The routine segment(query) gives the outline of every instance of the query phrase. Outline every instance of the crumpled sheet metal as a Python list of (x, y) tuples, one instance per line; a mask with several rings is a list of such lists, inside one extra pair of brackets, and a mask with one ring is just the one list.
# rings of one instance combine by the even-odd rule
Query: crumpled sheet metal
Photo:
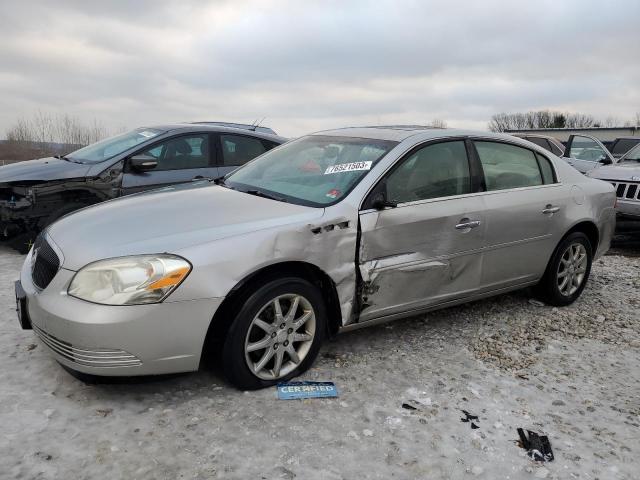
[[(434, 233), (418, 232), (419, 226), (415, 226), (416, 231), (401, 231), (385, 228), (383, 215), (374, 214), (363, 220), (363, 231), (360, 249), (360, 271), (363, 282), (359, 321), (366, 321), (374, 317), (388, 314), (391, 315), (401, 310), (422, 308), (434, 304), (445, 302), (461, 291), (470, 291), (477, 287), (481, 272), (482, 255), (477, 253), (466, 254), (462, 253), (446, 254), (451, 251), (452, 234), (449, 228), (436, 229)], [(416, 242), (417, 235), (425, 236), (426, 242)], [(401, 251), (413, 247), (415, 251)], [(399, 252), (391, 255), (388, 252)], [(397, 235), (389, 233), (397, 231)], [(411, 225), (411, 221), (404, 224)]]

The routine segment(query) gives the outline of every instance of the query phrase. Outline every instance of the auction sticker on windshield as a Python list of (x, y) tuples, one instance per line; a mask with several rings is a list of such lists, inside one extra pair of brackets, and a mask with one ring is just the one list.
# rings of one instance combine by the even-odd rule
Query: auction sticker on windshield
[(372, 165), (372, 161), (365, 161), (361, 162), (356, 162), (344, 164), (340, 164), (328, 167), (325, 171), (325, 175), (329, 174), (347, 172), (351, 171), (366, 170), (370, 170)]

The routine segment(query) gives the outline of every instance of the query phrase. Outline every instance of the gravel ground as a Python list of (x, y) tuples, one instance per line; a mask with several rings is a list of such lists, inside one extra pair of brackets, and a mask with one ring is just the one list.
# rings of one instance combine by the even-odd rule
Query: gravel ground
[[(0, 478), (102, 478), (347, 479), (375, 478), (422, 479), (503, 478), (636, 479), (640, 470), (640, 254), (636, 244), (622, 244), (594, 265), (591, 279), (579, 302), (562, 310), (538, 304), (524, 291), (344, 335), (326, 344), (314, 368), (303, 379), (335, 381), (341, 393), (338, 399), (278, 401), (274, 389), (248, 393), (231, 390), (216, 373), (204, 372), (105, 385), (85, 385), (62, 370), (30, 332), (19, 330), (15, 317), (12, 285), (24, 257), (0, 248), (0, 353), (3, 367), (0, 371)], [(516, 443), (518, 426), (549, 435), (556, 458), (554, 462), (542, 464), (530, 461)], [(461, 421), (462, 409), (479, 416), (476, 429)], [(402, 408), (404, 401), (417, 409)]]

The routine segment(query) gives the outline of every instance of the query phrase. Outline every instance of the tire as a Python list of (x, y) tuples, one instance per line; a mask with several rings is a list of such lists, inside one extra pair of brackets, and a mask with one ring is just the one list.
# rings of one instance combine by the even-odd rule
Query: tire
[[(326, 331), (327, 317), (325, 305), (320, 290), (307, 281), (293, 276), (267, 282), (247, 298), (236, 315), (225, 339), (222, 353), (223, 371), (230, 383), (242, 390), (253, 390), (271, 386), (298, 376), (309, 368), (317, 356)], [(276, 321), (276, 299), (280, 309), (280, 320)], [(297, 309), (291, 314), (293, 306)]]
[(587, 236), (581, 232), (574, 232), (565, 237), (559, 244), (554, 252), (543, 277), (536, 288), (538, 296), (546, 303), (553, 306), (565, 306), (574, 302), (580, 295), (584, 289), (589, 278), (593, 256), (591, 244)]

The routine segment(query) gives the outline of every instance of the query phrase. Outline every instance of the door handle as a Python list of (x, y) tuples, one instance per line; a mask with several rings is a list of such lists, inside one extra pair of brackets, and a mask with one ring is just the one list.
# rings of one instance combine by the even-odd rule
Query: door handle
[(478, 227), (481, 223), (479, 220), (474, 220), (472, 221), (466, 218), (464, 218), (460, 220), (460, 222), (455, 227), (456, 229), (461, 230), (470, 229)]
[(560, 209), (560, 207), (551, 205), (552, 204), (548, 204), (542, 211), (543, 214), (550, 214), (557, 213)]

